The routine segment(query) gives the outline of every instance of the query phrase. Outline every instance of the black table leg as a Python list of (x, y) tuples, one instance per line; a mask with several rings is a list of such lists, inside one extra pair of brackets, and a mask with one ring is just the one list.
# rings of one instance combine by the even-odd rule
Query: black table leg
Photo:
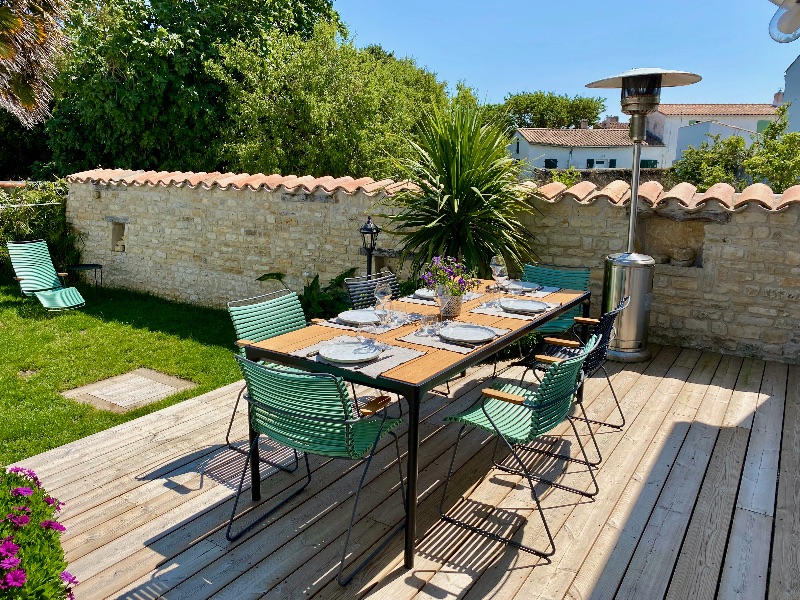
[(416, 533), (417, 488), (418, 468), (419, 428), (421, 393), (420, 389), (415, 389), (411, 396), (407, 399), (409, 406), (408, 451), (407, 476), (407, 508), (405, 534), (405, 551), (404, 566), (409, 569), (413, 568), (414, 564)]
[[(582, 316), (587, 319), (590, 315), (590, 304), (589, 300), (583, 301), (582, 310)], [(588, 339), (588, 325), (584, 324), (581, 327), (581, 332), (580, 336), (583, 343), (585, 344)], [(584, 386), (582, 385), (578, 387), (577, 396), (577, 401), (582, 403), (584, 395)]]
[(256, 502), (261, 500), (260, 482), (260, 465), (258, 444), (254, 443), (258, 438), (258, 433), (250, 426), (249, 431), (250, 457), (251, 481), (251, 496), (253, 501)]

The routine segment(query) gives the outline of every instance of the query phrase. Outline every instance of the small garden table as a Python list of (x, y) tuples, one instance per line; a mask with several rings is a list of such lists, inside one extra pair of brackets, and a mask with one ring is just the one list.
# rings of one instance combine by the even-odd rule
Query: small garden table
[(98, 282), (97, 273), (99, 270), (100, 274), (100, 287), (103, 287), (103, 277), (102, 273), (103, 265), (95, 263), (83, 263), (81, 264), (77, 264), (69, 267), (69, 271), (78, 272), (92, 270), (94, 271), (94, 283), (97, 288), (97, 280)]

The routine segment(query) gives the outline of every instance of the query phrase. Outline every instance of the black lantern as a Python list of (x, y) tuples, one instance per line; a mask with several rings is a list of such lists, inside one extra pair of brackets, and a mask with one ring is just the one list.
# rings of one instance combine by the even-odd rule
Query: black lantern
[(372, 254), (375, 249), (378, 236), (381, 230), (372, 220), (369, 215), (366, 223), (362, 225), (359, 231), (362, 237), (362, 243), (367, 255), (367, 275), (371, 275), (372, 269)]

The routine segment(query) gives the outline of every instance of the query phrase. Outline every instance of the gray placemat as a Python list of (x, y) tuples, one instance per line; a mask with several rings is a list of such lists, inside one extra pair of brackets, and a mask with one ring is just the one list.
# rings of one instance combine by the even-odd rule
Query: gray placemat
[[(426, 300), (414, 297), (413, 295), (403, 297), (399, 298), (400, 301), (412, 303), (416, 304), (420, 304), (432, 306), (438, 306), (438, 303), (434, 300)], [(467, 292), (463, 297), (463, 301), (470, 301), (479, 298), (484, 295), (481, 293), (471, 292)]]
[[(524, 320), (529, 321), (536, 320), (543, 314), (546, 312), (533, 314), (526, 314), (509, 312), (505, 311), (500, 308), (482, 307), (478, 307), (469, 311), (473, 313)], [(548, 310), (552, 310), (561, 306), (561, 303), (549, 303), (545, 302), (549, 308)]]
[[(425, 352), (403, 347), (393, 346), (384, 344), (388, 347), (383, 351), (379, 358), (371, 362), (355, 364), (343, 364), (335, 363), (338, 367), (349, 370), (356, 371), (370, 377), (376, 377), (393, 368), (425, 354)], [(331, 364), (317, 355), (308, 357), (310, 353), (319, 351), (321, 346), (354, 340), (351, 336), (340, 336), (329, 340), (326, 340), (291, 353), (293, 356), (307, 357), (320, 363)]]
[[(383, 326), (376, 326), (374, 333), (379, 334), (385, 333), (394, 329), (416, 322), (420, 319), (421, 315), (413, 313), (406, 313), (402, 311), (392, 311), (397, 313), (404, 314), (408, 317), (408, 321), (391, 324), (385, 327)], [(359, 327), (340, 322), (337, 317), (335, 317), (324, 321), (318, 321), (314, 323), (323, 326), (352, 331), (357, 331)]]
[[(464, 345), (455, 344), (444, 340), (438, 336), (422, 336), (416, 332), (397, 339), (399, 340), (424, 346), (448, 350), (463, 354), (468, 354), (474, 350), (486, 344), (478, 344), (471, 347)], [(494, 331), (499, 336), (507, 334), (511, 330), (485, 326)]]

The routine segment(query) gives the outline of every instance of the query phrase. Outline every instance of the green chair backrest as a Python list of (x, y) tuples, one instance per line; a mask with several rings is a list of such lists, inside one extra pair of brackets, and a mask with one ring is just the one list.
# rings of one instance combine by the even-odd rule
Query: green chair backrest
[[(228, 302), (228, 310), (234, 326), (237, 339), (245, 339), (257, 342), (286, 333), (300, 329), (306, 326), (306, 320), (297, 294), (288, 290), (282, 290), (277, 292), (243, 300)], [(240, 348), (239, 353), (244, 357), (244, 349)]]
[(537, 436), (548, 431), (564, 420), (569, 411), (576, 392), (581, 382), (582, 366), (588, 354), (592, 352), (600, 341), (599, 336), (592, 335), (580, 354), (549, 367), (536, 392), (526, 398), (525, 404), (535, 409), (532, 424), (533, 430), (532, 435)]
[[(590, 269), (582, 267), (562, 267), (526, 264), (523, 271), (522, 280), (528, 282), (533, 282), (541, 285), (581, 291), (589, 290)], [(577, 306), (538, 328), (537, 331), (544, 334), (567, 331), (574, 323), (574, 317), (582, 316), (581, 307)]]
[(354, 403), (348, 394), (343, 380), (332, 375), (286, 371), (255, 363), (237, 355), (236, 358), (246, 382), (251, 405), (251, 423), (254, 429), (278, 442), (296, 450), (330, 457), (359, 458), (353, 448), (352, 429), (357, 417)]
[(42, 240), (15, 242), (11, 241), (7, 242), (8, 251), (16, 277), (21, 278), (20, 285), (24, 295), (31, 296), (36, 291), (60, 289), (64, 287), (55, 270), (46, 242)]

